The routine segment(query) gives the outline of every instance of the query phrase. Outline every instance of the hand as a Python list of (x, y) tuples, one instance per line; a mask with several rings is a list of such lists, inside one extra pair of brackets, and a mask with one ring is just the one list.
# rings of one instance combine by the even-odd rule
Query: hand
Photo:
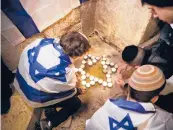
[(86, 89), (85, 87), (79, 87), (81, 88), (77, 88), (77, 95), (80, 95), (85, 93)]
[(127, 64), (123, 64), (118, 68), (117, 73), (119, 75), (124, 71), (126, 70), (128, 65)]
[(118, 75), (115, 80), (118, 86), (123, 87), (125, 85), (125, 81), (123, 80), (122, 75)]

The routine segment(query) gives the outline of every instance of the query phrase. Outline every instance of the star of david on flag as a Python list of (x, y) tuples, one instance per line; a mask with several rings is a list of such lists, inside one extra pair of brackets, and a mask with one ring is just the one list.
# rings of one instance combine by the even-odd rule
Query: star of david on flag
[[(55, 43), (54, 40), (55, 39), (43, 39), (39, 44), (39, 45), (29, 50), (28, 51), (29, 69), (29, 73), (34, 82), (37, 82), (42, 79), (46, 77), (47, 77), (59, 80), (59, 81), (66, 82), (66, 68), (71, 64), (70, 57), (63, 52), (63, 50), (60, 45)], [(49, 58), (48, 56), (47, 60), (45, 57), (48, 55), (52, 56)], [(39, 63), (39, 58), (41, 59)], [(48, 62), (50, 63), (45, 63)], [(45, 48), (47, 49), (44, 49)], [(41, 63), (42, 62), (44, 63)]]
[(109, 117), (109, 122), (110, 130), (120, 130), (118, 129), (122, 128), (126, 130), (135, 130), (135, 129), (132, 122), (130, 117), (128, 113), (120, 122), (117, 121), (111, 117)]

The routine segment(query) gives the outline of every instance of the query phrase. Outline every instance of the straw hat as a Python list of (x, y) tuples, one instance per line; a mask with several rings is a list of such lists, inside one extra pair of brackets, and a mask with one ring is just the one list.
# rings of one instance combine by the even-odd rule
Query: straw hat
[(162, 87), (162, 86), (165, 82), (165, 78), (161, 70), (155, 66), (151, 65), (144, 65), (140, 67), (136, 70), (134, 72), (130, 78), (129, 81), (129, 85), (134, 89), (140, 91), (151, 91), (156, 90)]

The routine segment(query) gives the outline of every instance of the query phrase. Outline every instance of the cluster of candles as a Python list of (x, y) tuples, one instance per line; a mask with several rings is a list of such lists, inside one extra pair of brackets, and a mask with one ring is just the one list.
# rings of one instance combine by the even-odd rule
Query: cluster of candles
[[(83, 57), (83, 60), (81, 65), (79, 69), (78, 70), (79, 73), (81, 73), (81, 80), (82, 78), (81, 84), (84, 86), (88, 88), (95, 85), (97, 83), (105, 87), (111, 87), (113, 86), (112, 81), (112, 73), (113, 75), (116, 71), (118, 67), (118, 65), (114, 63), (109, 61), (104, 54), (102, 57), (96, 56), (97, 57), (90, 55), (92, 54), (88, 54)], [(91, 67), (99, 61), (101, 61), (101, 62), (103, 69), (103, 73), (107, 74), (106, 75), (107, 80), (105, 81), (102, 79), (98, 79), (100, 78), (91, 75), (87, 73), (86, 72), (84, 69), (87, 64)], [(87, 77), (89, 80), (89, 82), (86, 81)]]

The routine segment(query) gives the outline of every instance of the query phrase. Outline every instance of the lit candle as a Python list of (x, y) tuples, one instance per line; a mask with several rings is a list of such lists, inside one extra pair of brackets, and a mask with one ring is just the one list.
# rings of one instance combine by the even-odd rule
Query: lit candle
[(108, 83), (108, 87), (112, 87), (113, 86), (112, 83)]
[(91, 86), (92, 85), (95, 85), (95, 81), (90, 81)]
[(97, 81), (99, 82), (97, 83), (102, 84), (103, 82), (103, 80), (101, 79)]
[(105, 81), (101, 84), (105, 87), (107, 86), (107, 82)]
[(112, 68), (112, 72), (115, 73), (116, 72), (116, 68)]
[(82, 81), (82, 85), (85, 86), (86, 85), (86, 81)]
[(90, 83), (86, 83), (85, 87), (86, 86), (88, 88), (91, 86)]
[(90, 78), (89, 78), (91, 81), (94, 80), (95, 77), (94, 76), (90, 76)]
[(84, 76), (83, 74), (81, 77), (82, 80), (85, 80), (86, 78), (85, 74)]
[(106, 69), (107, 69), (108, 66), (107, 65), (103, 65), (103, 68)]

